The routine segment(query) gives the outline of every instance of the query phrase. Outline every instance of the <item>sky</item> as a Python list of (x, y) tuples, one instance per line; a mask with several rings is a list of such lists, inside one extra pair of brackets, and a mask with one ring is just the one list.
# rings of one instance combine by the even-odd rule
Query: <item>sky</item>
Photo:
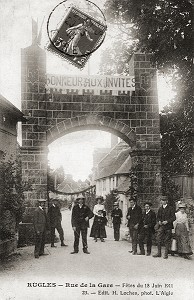
[[(32, 18), (38, 21), (40, 27), (43, 21), (41, 47), (44, 49), (48, 41), (46, 26), (49, 15), (52, 10), (60, 1), (56, 0), (38, 1), (40, 0), (0, 0), (1, 11), (0, 12), (0, 67), (0, 93), (21, 110), (20, 70), (21, 64), (20, 57), (21, 49), (30, 46), (31, 42), (31, 36)], [(106, 147), (110, 142), (110, 133), (94, 131), (92, 134), (84, 132), (82, 134), (82, 138), (80, 138), (80, 132), (74, 135), (70, 134), (51, 145), (49, 149), (50, 151), (49, 155), (50, 163), (53, 167), (57, 167), (62, 160), (65, 169), (69, 172), (75, 172), (74, 178), (85, 179), (91, 171), (92, 154), (94, 147)], [(93, 75), (97, 74), (99, 70), (100, 54), (102, 50), (111, 44), (111, 40), (114, 33), (111, 26), (108, 26), (106, 38), (102, 45), (97, 51), (93, 53), (84, 69), (80, 70), (47, 51), (47, 73), (68, 75), (69, 74), (84, 75), (88, 74)], [(164, 78), (161, 78), (158, 85), (159, 101), (160, 110), (168, 102), (172, 95), (170, 85), (166, 82)], [(104, 0), (92, 0), (102, 9)], [(75, 0), (67, 0), (65, 9), (69, 2), (78, 2)], [(80, 0), (78, 5), (84, 5), (85, 1)]]
[[(72, 133), (65, 136), (57, 140), (49, 145), (49, 153), (48, 157), (50, 162), (50, 167), (53, 169), (57, 168), (63, 165), (66, 174), (72, 174), (75, 181), (80, 179), (84, 181), (92, 171), (93, 161), (93, 153), (94, 149), (102, 147), (110, 148), (110, 133), (97, 130), (86, 130), (88, 131), (76, 132)], [(55, 154), (57, 150), (57, 155)]]

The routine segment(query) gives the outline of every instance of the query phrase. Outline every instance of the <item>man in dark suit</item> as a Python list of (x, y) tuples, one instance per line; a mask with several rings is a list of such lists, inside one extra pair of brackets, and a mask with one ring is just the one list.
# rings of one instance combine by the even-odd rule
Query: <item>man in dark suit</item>
[(142, 221), (143, 223), (139, 233), (139, 241), (140, 255), (145, 255), (144, 244), (144, 240), (146, 240), (147, 248), (147, 255), (148, 257), (151, 253), (152, 243), (152, 236), (154, 232), (154, 227), (156, 223), (156, 217), (155, 213), (151, 209), (152, 204), (150, 202), (146, 202), (145, 205), (145, 212), (144, 210)]
[(138, 237), (138, 233), (142, 225), (142, 212), (141, 207), (137, 205), (136, 201), (131, 199), (130, 202), (130, 206), (126, 217), (128, 220), (128, 224), (130, 235), (132, 242), (132, 254), (135, 255), (137, 254), (137, 247)]
[(93, 214), (89, 207), (84, 203), (85, 198), (81, 195), (77, 197), (78, 204), (75, 204), (72, 210), (72, 227), (74, 231), (74, 251), (70, 254), (74, 254), (79, 252), (79, 244), (80, 232), (82, 236), (83, 252), (87, 254), (91, 254), (88, 252), (87, 237), (87, 230), (89, 226), (89, 221), (93, 216)]
[(39, 200), (39, 206), (35, 209), (33, 218), (33, 222), (35, 233), (35, 245), (34, 254), (35, 258), (39, 258), (39, 256), (44, 255), (45, 238), (46, 232), (46, 214), (44, 210), (46, 200)]
[(111, 215), (114, 231), (114, 237), (115, 241), (119, 241), (120, 235), (120, 230), (121, 220), (123, 216), (122, 211), (119, 207), (119, 203), (117, 202), (113, 203), (114, 207), (111, 213)]
[(54, 199), (52, 200), (52, 204), (48, 210), (48, 220), (50, 225), (51, 237), (51, 247), (57, 247), (54, 245), (55, 233), (55, 228), (58, 231), (61, 243), (61, 246), (66, 246), (68, 245), (64, 244), (64, 234), (63, 229), (61, 225), (62, 217), (62, 213), (61, 215), (60, 209), (58, 205), (58, 200)]
[(173, 222), (176, 219), (174, 209), (168, 205), (168, 201), (166, 196), (161, 196), (162, 206), (159, 208), (157, 216), (157, 220), (159, 227), (157, 231), (157, 240), (158, 252), (155, 256), (154, 254), (153, 257), (161, 257), (161, 249), (162, 239), (164, 238), (165, 251), (164, 255), (164, 259), (167, 259), (168, 257), (168, 250), (171, 242), (172, 230), (173, 226)]

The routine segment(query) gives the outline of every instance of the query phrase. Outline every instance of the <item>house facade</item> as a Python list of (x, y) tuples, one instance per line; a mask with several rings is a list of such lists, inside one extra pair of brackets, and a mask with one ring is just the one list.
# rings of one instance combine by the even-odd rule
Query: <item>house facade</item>
[(20, 121), (24, 121), (23, 113), (4, 97), (0, 94), (0, 142), (1, 140), (0, 147), (0, 162), (5, 156), (6, 160), (7, 160), (11, 158), (11, 156), (13, 160), (15, 160), (17, 151), (17, 123)]
[[(123, 212), (124, 217), (127, 213), (129, 198), (126, 193), (129, 189), (130, 185), (130, 181), (129, 174), (131, 167), (130, 147), (126, 143), (122, 141), (115, 146), (110, 151), (98, 164), (94, 169), (94, 179), (96, 186), (96, 195), (101, 196), (105, 199), (110, 192), (115, 190), (115, 192), (119, 199), (119, 205)], [(123, 218), (123, 222), (125, 222), (125, 218)]]

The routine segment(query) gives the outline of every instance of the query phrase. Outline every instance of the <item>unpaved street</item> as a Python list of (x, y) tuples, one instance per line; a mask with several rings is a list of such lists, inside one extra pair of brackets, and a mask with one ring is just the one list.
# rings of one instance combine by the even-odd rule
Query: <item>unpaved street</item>
[[(182, 258), (169, 256), (169, 260), (144, 256), (133, 256), (127, 251), (131, 249), (131, 245), (126, 241), (115, 242), (113, 238), (113, 229), (106, 227), (108, 237), (105, 243), (99, 241), (95, 243), (92, 238), (88, 238), (90, 255), (84, 254), (81, 247), (79, 253), (71, 256), (70, 253), (73, 249), (73, 233), (70, 222), (71, 211), (63, 211), (63, 225), (65, 236), (65, 242), (69, 247), (62, 247), (57, 242), (57, 248), (51, 248), (50, 245), (46, 245), (45, 252), (49, 254), (38, 259), (34, 259), (33, 254), (34, 246), (18, 249), (19, 254), (0, 267), (0, 300), (44, 300), (48, 299), (61, 300), (78, 300), (82, 299), (95, 300), (107, 300), (111, 299), (120, 300), (169, 299), (174, 300), (194, 300), (194, 260), (187, 261)], [(153, 246), (153, 254), (157, 251)]]

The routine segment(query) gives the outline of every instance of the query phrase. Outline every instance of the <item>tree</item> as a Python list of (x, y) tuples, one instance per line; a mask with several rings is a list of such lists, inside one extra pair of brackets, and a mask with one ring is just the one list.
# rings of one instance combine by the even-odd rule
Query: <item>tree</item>
[(63, 166), (61, 166), (58, 168), (54, 170), (49, 167), (51, 166), (48, 166), (47, 172), (48, 176), (47, 174), (48, 184), (48, 190), (50, 191), (54, 191), (56, 189), (57, 185), (58, 185), (64, 181), (65, 175), (64, 169)]
[(134, 41), (133, 48), (135, 47), (143, 51), (148, 52), (153, 54), (153, 59), (157, 64), (158, 67), (171, 68), (175, 68), (187, 73), (187, 69), (191, 67), (192, 63), (192, 26), (191, 22), (192, 14), (192, 4), (186, 0), (178, 1), (180, 0), (154, 0), (150, 1), (144, 0), (107, 0), (105, 5), (106, 9), (106, 14), (109, 22), (127, 24), (131, 24), (129, 30), (130, 34)]
[[(131, 54), (139, 49), (142, 52), (152, 53), (152, 60), (158, 69), (168, 74), (172, 74), (173, 83), (176, 85), (176, 89), (181, 98), (191, 94), (192, 82), (192, 61), (193, 57), (192, 40), (192, 4), (187, 0), (180, 1), (178, 0), (154, 0), (150, 1), (144, 0), (107, 0), (105, 5), (107, 18), (110, 23), (122, 24), (126, 31), (120, 31), (119, 40), (116, 40), (114, 45), (103, 53), (103, 58), (102, 65), (106, 66), (106, 60), (108, 55), (113, 55), (116, 51), (118, 56), (123, 56), (125, 63), (131, 56)], [(126, 65), (115, 56), (111, 61), (113, 70), (117, 64), (117, 70), (120, 70), (119, 74), (127, 72)], [(130, 43), (126, 41), (120, 42), (126, 34), (130, 39)], [(110, 72), (108, 63), (108, 72)], [(132, 26), (127, 26), (128, 23)], [(120, 45), (118, 48), (118, 41)], [(189, 101), (188, 97), (185, 98)]]
[(56, 183), (57, 185), (63, 182), (64, 178), (65, 178), (65, 174), (63, 166), (61, 166), (55, 170), (56, 178)]
[(2, 240), (12, 238), (15, 234), (19, 223), (22, 219), (23, 214), (25, 209), (24, 202), (24, 191), (30, 189), (30, 184), (22, 181), (22, 173), (21, 162), (18, 157), (14, 163), (12, 160), (2, 161), (0, 165), (1, 183), (1, 190), (2, 196), (0, 216), (1, 220), (0, 229), (0, 239)]
[(100, 70), (101, 74), (112, 75), (112, 74), (116, 75), (117, 74), (128, 75), (130, 72), (130, 62), (133, 52), (133, 47), (128, 41), (124, 41), (123, 39), (123, 35), (122, 34), (116, 39), (114, 39), (112, 47), (104, 50), (102, 53), (101, 58)]
[[(107, 0), (105, 5), (107, 18), (110, 23), (123, 24), (124, 31), (120, 31), (120, 38), (115, 40), (111, 48), (105, 50), (102, 55), (101, 72), (111, 74), (111, 73), (126, 74), (129, 72), (130, 61), (131, 54), (138, 50), (152, 54), (152, 62), (157, 68), (161, 72), (166, 75), (171, 75), (172, 84), (177, 94), (176, 98), (162, 111), (161, 118), (162, 152), (162, 165), (165, 171), (169, 173), (177, 173), (192, 174), (193, 170), (193, 166), (191, 154), (192, 152), (191, 129), (193, 126), (194, 108), (193, 101), (193, 88), (192, 61), (193, 57), (192, 38), (192, 4), (187, 0), (154, 0), (150, 1), (144, 0)], [(122, 37), (126, 35), (130, 36), (130, 41), (121, 42)]]
[(47, 181), (48, 181), (47, 183), (48, 187), (48, 191), (54, 191), (55, 189), (55, 181), (54, 170), (49, 167), (51, 166), (48, 166), (47, 171)]
[[(192, 140), (191, 136), (192, 132), (191, 130), (192, 126), (192, 120), (187, 113), (189, 107), (184, 109), (176, 107), (178, 105), (172, 102), (169, 106), (165, 107), (161, 114), (160, 121), (161, 143), (162, 153), (161, 158), (162, 168), (163, 172), (169, 175), (176, 174), (182, 174), (191, 175), (193, 174), (192, 147)], [(190, 108), (190, 112), (193, 114), (194, 113), (193, 108)]]
[(105, 208), (107, 212), (108, 215), (110, 215), (111, 211), (112, 211), (114, 202), (118, 201), (119, 199), (119, 198), (116, 191), (112, 190), (111, 192), (110, 190), (110, 193), (106, 195), (105, 202)]

